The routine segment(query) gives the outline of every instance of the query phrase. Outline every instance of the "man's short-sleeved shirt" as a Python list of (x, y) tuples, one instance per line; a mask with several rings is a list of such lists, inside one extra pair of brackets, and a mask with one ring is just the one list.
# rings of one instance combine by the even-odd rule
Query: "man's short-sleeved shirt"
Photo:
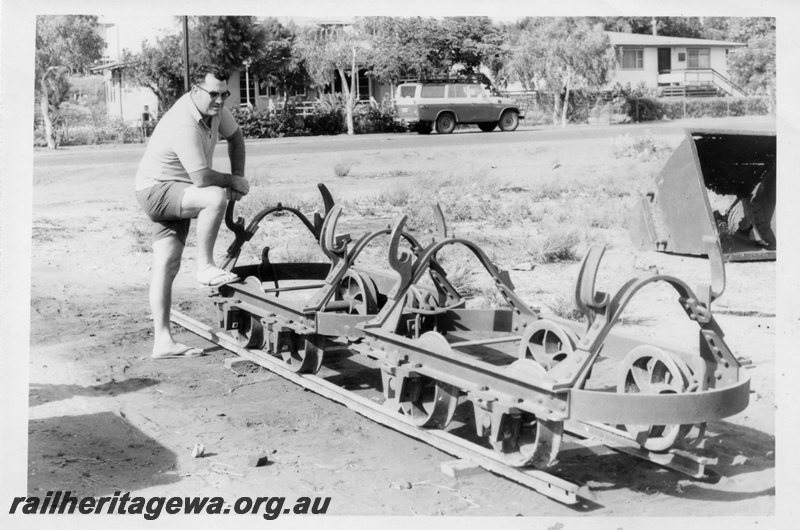
[(136, 175), (136, 191), (148, 188), (158, 181), (174, 180), (192, 183), (189, 173), (206, 168), (212, 168), (212, 159), (218, 136), (228, 138), (236, 132), (238, 125), (228, 109), (223, 106), (218, 115), (212, 118), (210, 127), (205, 124), (200, 113), (191, 98), (191, 93), (187, 93), (180, 98), (158, 123), (149, 141)]

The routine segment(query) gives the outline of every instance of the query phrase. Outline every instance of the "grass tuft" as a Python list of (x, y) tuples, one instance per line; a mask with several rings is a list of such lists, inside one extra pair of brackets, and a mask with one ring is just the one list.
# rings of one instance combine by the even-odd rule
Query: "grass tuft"
[(569, 228), (559, 227), (547, 232), (544, 237), (533, 241), (528, 248), (528, 252), (537, 263), (547, 263), (570, 262), (579, 261), (581, 257), (580, 247), (587, 239), (585, 232), (574, 228)]
[(335, 164), (333, 168), (334, 173), (337, 177), (341, 178), (345, 177), (349, 175), (352, 168), (352, 163), (348, 161), (344, 161)]
[(652, 131), (648, 130), (642, 135), (638, 135), (633, 137), (627, 133), (613, 139), (611, 145), (612, 153), (615, 158), (644, 158), (657, 153), (666, 149), (666, 145), (662, 142), (656, 139)]

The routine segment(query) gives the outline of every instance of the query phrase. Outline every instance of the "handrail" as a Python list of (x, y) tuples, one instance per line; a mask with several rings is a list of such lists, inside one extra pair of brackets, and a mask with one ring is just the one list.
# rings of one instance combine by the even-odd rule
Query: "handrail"
[[(704, 73), (708, 73), (712, 74), (711, 82), (715, 85), (728, 92), (731, 96), (735, 96), (737, 91), (742, 97), (746, 97), (749, 95), (745, 90), (734, 84), (727, 78), (714, 69), (709, 67), (710, 68), (689, 68), (677, 70), (668, 70), (660, 71), (658, 75), (667, 74), (682, 74), (684, 82), (686, 84), (688, 74), (693, 73), (697, 74)], [(726, 90), (725, 83), (729, 86), (731, 90)], [(717, 82), (717, 79), (718, 79), (724, 82), (722, 83)]]

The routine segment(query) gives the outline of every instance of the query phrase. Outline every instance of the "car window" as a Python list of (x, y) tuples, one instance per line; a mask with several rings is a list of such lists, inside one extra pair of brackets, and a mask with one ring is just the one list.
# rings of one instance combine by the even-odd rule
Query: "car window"
[(411, 86), (403, 86), (399, 87), (399, 98), (412, 98), (415, 96), (417, 85), (413, 85)]
[(464, 98), (469, 97), (467, 93), (468, 86), (464, 85), (448, 85), (448, 98)]
[(480, 86), (476, 85), (471, 85), (467, 87), (468, 97), (474, 98), (478, 98), (484, 96), (485, 94), (484, 90)]
[(421, 91), (421, 98), (443, 98), (445, 93), (445, 85), (423, 85)]

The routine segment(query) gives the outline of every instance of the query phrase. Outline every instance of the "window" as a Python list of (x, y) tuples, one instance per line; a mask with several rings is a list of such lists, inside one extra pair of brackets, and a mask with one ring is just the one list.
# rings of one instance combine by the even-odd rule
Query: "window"
[(239, 84), (240, 104), (248, 105), (248, 94), (249, 96), (249, 102), (251, 105), (255, 105), (256, 97), (258, 94), (258, 84), (254, 76), (250, 76), (240, 75)]
[(710, 68), (710, 48), (690, 48), (687, 50), (688, 56), (688, 62), (687, 64), (688, 68)]
[(366, 69), (361, 69), (358, 71), (357, 86), (358, 91), (357, 96), (360, 101), (369, 101), (370, 96), (369, 81), (368, 73)]
[(466, 85), (449, 85), (448, 90), (448, 97), (453, 98), (467, 98)]
[(288, 91), (290, 96), (302, 97), (306, 97), (307, 96), (306, 87), (304, 86), (296, 86), (294, 85), (289, 87)]
[(622, 48), (622, 69), (644, 69), (643, 60), (643, 49), (639, 48)]
[(445, 85), (423, 85), (421, 91), (421, 98), (443, 98), (445, 93)]
[(409, 86), (400, 86), (399, 97), (402, 98), (414, 98), (416, 91), (416, 85)]
[(468, 85), (467, 88), (467, 96), (473, 98), (478, 98), (482, 97), (486, 95), (484, 89), (477, 85)]

